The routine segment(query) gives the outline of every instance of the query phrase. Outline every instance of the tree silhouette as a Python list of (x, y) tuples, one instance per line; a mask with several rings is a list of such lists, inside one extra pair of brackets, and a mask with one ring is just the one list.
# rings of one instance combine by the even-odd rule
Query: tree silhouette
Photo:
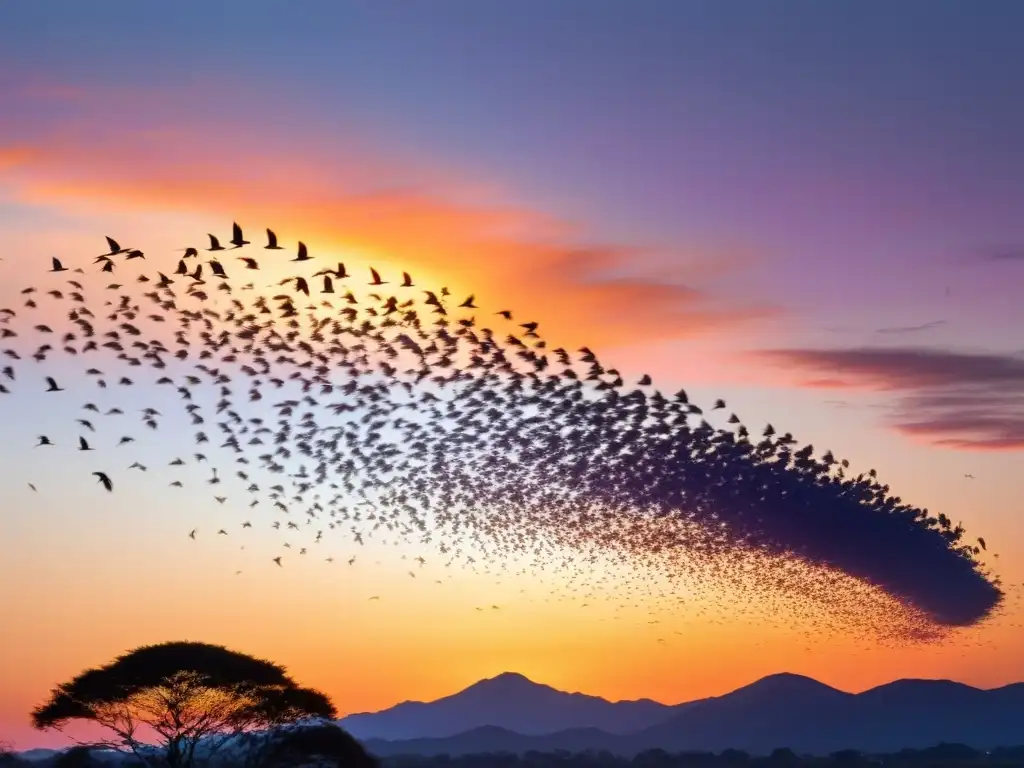
[(101, 745), (134, 754), (139, 761), (151, 766), (158, 762), (171, 768), (188, 768), (195, 763), (197, 747), (202, 743), (202, 753), (209, 757), (229, 743), (246, 744), (240, 736), (310, 719), (337, 717), (330, 700), (319, 691), (298, 686), (280, 665), (210, 644), (190, 642), (171, 642), (134, 648), (103, 667), (89, 669), (52, 690), (49, 700), (32, 711), (32, 723), (38, 729), (60, 729), (74, 720), (97, 723), (115, 736)]
[(60, 754), (53, 762), (53, 768), (92, 768), (100, 764), (93, 755), (91, 746), (85, 745), (80, 745), (71, 748)]
[(0, 766), (4, 767), (21, 765), (22, 762), (18, 755), (15, 753), (11, 744), (5, 741), (0, 741)]
[(264, 754), (263, 764), (277, 768), (288, 768), (308, 765), (312, 763), (318, 766), (328, 766), (340, 768), (377, 768), (378, 761), (368, 754), (354, 737), (335, 724), (321, 724), (282, 731), (277, 734)]

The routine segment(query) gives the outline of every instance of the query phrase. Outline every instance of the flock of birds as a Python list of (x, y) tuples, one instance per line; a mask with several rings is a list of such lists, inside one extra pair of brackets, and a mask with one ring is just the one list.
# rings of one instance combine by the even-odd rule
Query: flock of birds
[[(359, 546), (375, 535), (434, 546), (449, 564), (528, 556), (541, 568), (558, 569), (570, 552), (577, 568), (608, 558), (646, 573), (699, 581), (708, 574), (747, 586), (762, 596), (781, 590), (825, 604), (848, 619), (866, 611), (866, 593), (883, 596), (887, 614), (874, 618), (874, 631), (910, 638), (940, 627), (970, 626), (993, 614), (1003, 601), (1003, 590), (981, 561), (986, 541), (968, 542), (963, 526), (895, 497), (873, 470), (855, 475), (847, 462), (766, 425), (753, 434), (721, 399), (703, 410), (682, 390), (664, 395), (648, 375), (631, 382), (588, 349), (549, 348), (537, 322), (525, 321), (506, 308), (481, 309), (472, 295), (460, 300), (446, 288), (426, 290), (407, 273), (392, 282), (370, 267), (365, 278), (350, 274), (343, 263), (321, 266), (301, 241), (290, 260), (269, 228), (264, 246), (277, 268), (290, 261), (299, 272), (267, 290), (237, 277), (262, 275), (256, 249), (236, 223), (226, 245), (212, 233), (205, 249), (188, 247), (173, 270), (107, 237), (108, 251), (95, 257), (90, 273), (53, 258), (49, 284), (22, 289), (23, 306), (0, 308), (0, 405), (20, 387), (41, 387), (48, 397), (67, 397), (82, 387), (164, 387), (175, 390), (195, 444), (167, 465), (207, 464), (215, 504), (228, 502), (225, 483), (240, 483), (249, 518), (269, 509), (276, 517), (254, 523), (310, 537), (308, 546), (287, 548), (272, 561), (279, 568), (328, 536), (344, 536)], [(86, 398), (78, 424), (77, 451), (93, 451), (100, 420), (126, 416), (122, 407), (101, 408)], [(81, 377), (40, 377), (32, 366), (58, 354), (81, 364)], [(141, 410), (142, 433), (118, 434), (116, 446), (128, 445), (158, 430), (165, 414), (149, 406)], [(110, 467), (94, 472), (98, 487), (116, 493), (121, 471), (112, 455)], [(59, 435), (38, 435), (39, 450), (66, 445)], [(42, 302), (61, 304), (59, 326)], [(126, 470), (146, 473), (148, 467), (136, 460)], [(867, 591), (838, 588), (854, 579)]]

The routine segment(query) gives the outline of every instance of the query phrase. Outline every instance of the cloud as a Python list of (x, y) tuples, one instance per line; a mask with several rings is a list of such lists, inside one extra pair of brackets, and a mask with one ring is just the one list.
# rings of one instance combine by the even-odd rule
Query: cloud
[(906, 326), (902, 326), (884, 327), (876, 330), (876, 333), (889, 335), (900, 334), (914, 333), (932, 329), (946, 324), (946, 320), (936, 320), (927, 322), (922, 324)]
[(999, 262), (1006, 261), (1024, 261), (1024, 247), (1020, 246), (1003, 246), (984, 249), (981, 254), (981, 258), (986, 261), (995, 261)]
[(780, 312), (777, 306), (733, 302), (689, 281), (703, 262), (734, 259), (735, 255), (692, 246), (677, 249), (675, 274), (650, 276), (643, 264), (660, 254), (642, 246), (603, 242), (545, 212), (504, 202), (494, 183), (466, 179), (363, 139), (357, 131), (343, 128), (331, 136), (318, 135), (314, 129), (256, 122), (251, 111), (220, 105), (219, 112), (239, 115), (229, 118), (198, 117), (209, 99), (162, 94), (163, 102), (146, 95), (99, 92), (94, 100), (82, 99), (81, 88), (38, 84), (19, 92), (24, 111), (49, 117), (33, 125), (26, 117), (15, 136), (0, 137), (0, 160), (19, 200), (33, 204), (219, 215), (275, 229), (292, 240), (301, 238), (319, 251), (333, 250), (441, 280), (452, 288), (473, 292), (485, 306), (499, 296), (513, 308), (527, 308), (555, 340), (603, 346), (681, 338), (730, 328)]
[(1024, 450), (1024, 355), (972, 353), (920, 347), (896, 348), (788, 349), (765, 350), (752, 353), (757, 358), (785, 368), (810, 374), (813, 378), (801, 380), (802, 386), (875, 390), (897, 394), (897, 400), (890, 421), (891, 426), (902, 434), (925, 439), (936, 445), (968, 450)]
[(32, 147), (15, 145), (8, 146), (0, 146), (0, 170), (7, 171), (24, 167), (30, 164), (34, 160), (37, 153)]

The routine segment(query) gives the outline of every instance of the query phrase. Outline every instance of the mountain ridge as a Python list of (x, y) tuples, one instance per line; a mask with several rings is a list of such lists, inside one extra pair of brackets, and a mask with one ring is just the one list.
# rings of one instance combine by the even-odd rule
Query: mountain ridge
[[(849, 748), (882, 753), (955, 741), (981, 749), (1024, 743), (1024, 683), (1013, 683), (988, 690), (945, 679), (899, 679), (856, 693), (843, 691), (806, 676), (788, 673), (770, 675), (722, 695), (671, 705), (646, 699), (613, 702), (590, 694), (564, 692), (516, 673), (503, 673), (431, 702), (406, 702), (376, 713), (361, 713), (343, 718), (338, 722), (380, 756), (501, 751), (607, 750), (624, 756), (655, 748), (671, 751), (719, 751), (738, 748), (760, 755), (781, 746), (818, 755)], [(389, 738), (382, 733), (404, 735)]]
[(673, 707), (648, 699), (613, 701), (585, 693), (561, 691), (545, 684), (535, 682), (520, 673), (506, 672), (478, 681), (457, 692), (429, 702), (406, 701), (375, 713), (353, 713), (339, 720), (339, 724), (359, 739), (402, 740), (451, 736), (483, 726), (496, 725), (524, 735), (542, 735), (548, 732), (593, 726), (611, 733), (626, 733), (654, 724), (662, 719)]

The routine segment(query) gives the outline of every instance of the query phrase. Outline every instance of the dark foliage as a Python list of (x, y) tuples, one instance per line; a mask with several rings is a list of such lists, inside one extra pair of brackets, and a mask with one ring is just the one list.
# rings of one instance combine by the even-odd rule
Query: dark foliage
[(631, 759), (614, 755), (608, 751), (575, 753), (561, 751), (550, 753), (530, 752), (520, 755), (509, 753), (493, 753), (458, 756), (441, 755), (429, 757), (415, 756), (398, 756), (382, 760), (383, 768), (740, 768), (778, 768), (782, 766), (797, 766), (801, 768), (838, 768), (875, 766), (889, 768), (961, 768), (976, 767), (1024, 768), (1024, 746), (995, 749), (990, 752), (980, 752), (960, 744), (943, 744), (926, 750), (908, 750), (888, 755), (867, 755), (854, 750), (843, 750), (826, 757), (802, 756), (783, 746), (767, 756), (753, 756), (738, 750), (726, 750), (720, 753), (671, 753), (658, 749), (642, 752)]
[(19, 765), (23, 762), (18, 757), (11, 746), (6, 742), (0, 741), (0, 768), (5, 768), (9, 766), (15, 766)]
[[(211, 768), (360, 768), (780, 768), (787, 765), (796, 768), (976, 768), (1024, 768), (1024, 746), (999, 748), (985, 753), (960, 744), (942, 744), (925, 750), (904, 750), (897, 753), (868, 755), (855, 750), (838, 751), (828, 756), (798, 755), (784, 746), (767, 756), (754, 756), (739, 750), (730, 749), (719, 753), (697, 752), (672, 753), (658, 749), (645, 751), (630, 759), (604, 751), (576, 752), (529, 752), (519, 755), (505, 752), (485, 753), (453, 757), (445, 754), (429, 757), (413, 755), (386, 758), (379, 761), (365, 752), (355, 739), (334, 724), (284, 730), (256, 761), (223, 755), (212, 761)], [(74, 750), (49, 760), (29, 762), (12, 756), (10, 765), (50, 768), (73, 765), (112, 765), (108, 763), (63, 763)], [(133, 768), (144, 765), (128, 755), (116, 768)]]
[(76, 746), (64, 752), (53, 761), (53, 768), (96, 768), (101, 765), (100, 761), (92, 755), (92, 750), (87, 746)]
[(367, 753), (356, 739), (337, 725), (326, 724), (318, 726), (304, 727), (282, 732), (272, 743), (261, 762), (265, 766), (294, 767), (313, 765), (343, 768), (378, 768), (379, 762)]

